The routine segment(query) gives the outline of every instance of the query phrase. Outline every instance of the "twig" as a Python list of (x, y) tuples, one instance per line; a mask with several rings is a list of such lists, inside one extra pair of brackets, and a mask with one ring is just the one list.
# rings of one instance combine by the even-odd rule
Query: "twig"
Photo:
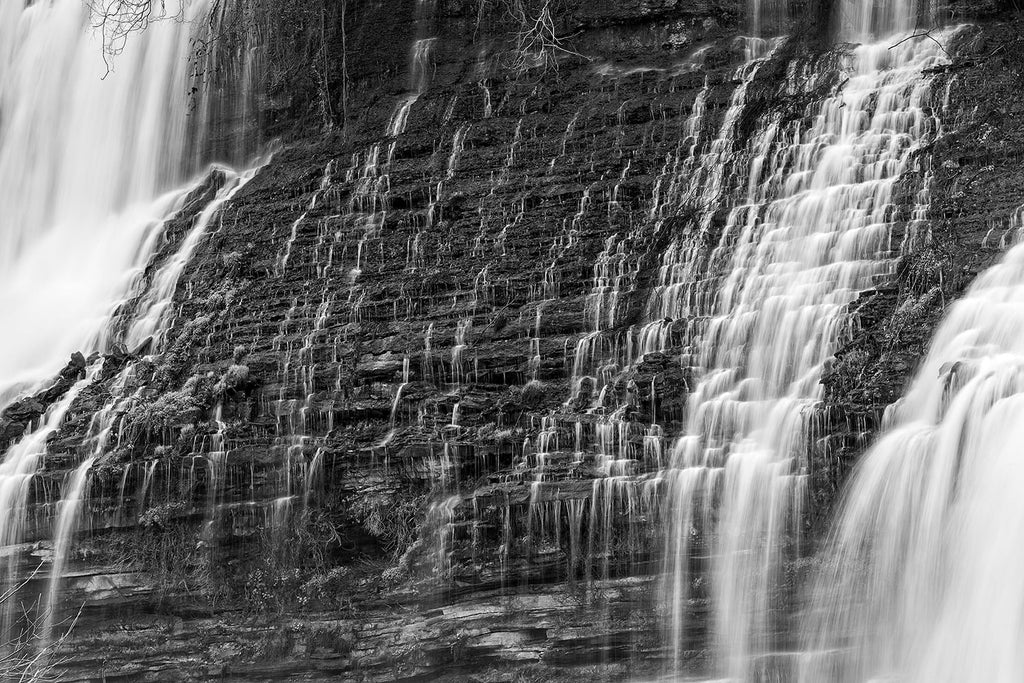
[(905, 37), (887, 48), (891, 50), (910, 40), (924, 37), (929, 39), (937, 45), (948, 58), (952, 59), (952, 57), (941, 43), (932, 35), (930, 30), (920, 32), (916, 31), (910, 35)]

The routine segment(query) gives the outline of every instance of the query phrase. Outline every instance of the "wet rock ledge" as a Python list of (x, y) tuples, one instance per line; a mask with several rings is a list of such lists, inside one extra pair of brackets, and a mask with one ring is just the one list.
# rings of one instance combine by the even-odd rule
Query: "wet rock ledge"
[[(701, 207), (679, 204), (664, 221), (649, 218), (698, 96), (705, 97), (705, 131), (720, 127), (743, 55), (740, 3), (663, 0), (565, 2), (558, 29), (567, 41), (548, 66), (519, 59), (506, 18), (473, 2), (440, 2), (427, 23), (413, 0), (355, 3), (345, 15), (345, 74), (340, 29), (330, 46), (328, 92), (347, 94), (324, 122), (315, 92), (272, 93), (264, 104), (265, 132), (287, 143), (229, 205), (198, 248), (178, 287), (173, 328), (147, 348), (113, 350), (48, 445), (47, 471), (35, 484), (24, 563), (29, 569), (51, 552), (46, 528), (94, 413), (107, 403), (124, 368), (139, 398), (116, 415), (117, 445), (95, 465), (80, 536), (65, 584), (65, 605), (83, 605), (74, 633), (59, 646), (66, 680), (609, 680), (656, 675), (668, 656), (657, 627), (662, 614), (659, 515), (619, 488), (602, 453), (618, 452), (622, 475), (649, 482), (679, 430), (690, 385), (688, 320), (664, 320), (665, 349), (576, 376), (579, 342), (591, 338), (603, 357), (625, 358), (657, 281), (662, 254), (675, 237), (689, 234)], [(830, 367), (813, 456), (809, 532), (821, 528), (845, 476), (878, 428), (883, 408), (898, 397), (943, 310), (1004, 247), (995, 236), (1021, 201), (1023, 20), (997, 4), (978, 8), (935, 81), (947, 101), (943, 134), (914, 171), (931, 177), (930, 229), (901, 257), (894, 275), (854, 303), (850, 333)], [(735, 148), (740, 157), (758, 112), (800, 117), (817, 94), (783, 95), (777, 85), (789, 59), (815, 59), (828, 47), (805, 26), (752, 87)], [(98, 358), (74, 357), (48, 390), (9, 407), (0, 418), (0, 446), (16, 438)], [(617, 293), (615, 312), (595, 337), (591, 325), (595, 278), (603, 264)], [(706, 603), (695, 589), (686, 662), (698, 672), (704, 659)], [(199, 195), (173, 224), (154, 268), (174, 250), (202, 203)], [(387, 136), (397, 113), (425, 72), (430, 80), (408, 108), (404, 132)], [(424, 36), (433, 40), (426, 69), (409, 56)], [(808, 566), (803, 557), (790, 568), (791, 589)]]

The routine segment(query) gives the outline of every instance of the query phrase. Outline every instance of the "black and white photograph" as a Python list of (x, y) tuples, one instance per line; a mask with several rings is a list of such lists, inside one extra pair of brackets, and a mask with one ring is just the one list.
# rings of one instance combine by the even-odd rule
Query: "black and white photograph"
[(1024, 683), (1024, 0), (0, 0), (0, 681), (15, 683), (306, 682), (419, 683)]

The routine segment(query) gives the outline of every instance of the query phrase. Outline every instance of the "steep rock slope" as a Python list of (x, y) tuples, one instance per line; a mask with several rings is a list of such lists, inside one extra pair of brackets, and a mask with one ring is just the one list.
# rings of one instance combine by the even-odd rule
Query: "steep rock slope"
[[(745, 56), (739, 5), (653, 2), (574, 4), (549, 69), (518, 58), (501, 17), (478, 14), (476, 3), (439, 3), (428, 16), (420, 2), (366, 3), (347, 16), (346, 121), (326, 138), (288, 144), (234, 200), (199, 246), (176, 291), (178, 313), (162, 352), (139, 363), (133, 376), (140, 398), (119, 416), (119, 444), (93, 471), (86, 525), (66, 584), (67, 604), (85, 603), (76, 634), (64, 644), (69, 676), (133, 679), (329, 677), (374, 680), (462, 678), (497, 681), (655, 674), (666, 657), (658, 633), (659, 530), (650, 507), (606, 475), (654, 472), (679, 425), (689, 388), (689, 320), (660, 320), (661, 346), (645, 354), (629, 345), (644, 324), (660, 323), (649, 305), (673, 239), (707, 252), (695, 225), (703, 207), (679, 188), (690, 139), (719, 139)], [(946, 97), (945, 132), (917, 170), (931, 178), (930, 232), (902, 257), (894, 279), (863, 295), (853, 307), (851, 336), (831, 367), (812, 473), (813, 524), (826, 514), (849, 466), (877, 428), (882, 408), (897, 397), (943, 307), (1000, 251), (1000, 226), (1019, 201), (1014, 163), (1019, 156), (1019, 25), (993, 16), (962, 32), (935, 89)], [(745, 110), (729, 143), (728, 183), (742, 184), (743, 150), (764, 111), (798, 119), (840, 76), (798, 93), (780, 90), (789, 59), (814, 59), (821, 46), (798, 40), (769, 57), (749, 85)], [(34, 518), (41, 538), (62, 471), (123, 365), (151, 349), (119, 349), (52, 441)], [(5, 411), (4, 438), (13, 438), (84, 366), (74, 358), (54, 391)], [(171, 231), (164, 258), (195, 217), (186, 211)], [(276, 108), (272, 132), (298, 113)], [(686, 655), (700, 668), (701, 647)]]

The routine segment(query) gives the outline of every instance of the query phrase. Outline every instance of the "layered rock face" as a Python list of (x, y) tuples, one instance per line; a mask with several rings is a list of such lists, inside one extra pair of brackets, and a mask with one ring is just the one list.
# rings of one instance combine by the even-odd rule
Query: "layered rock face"
[[(565, 2), (556, 25), (558, 43), (521, 45), (501, 12), (485, 4), (428, 1), (361, 3), (344, 14), (344, 72), (324, 75), (334, 129), (323, 135), (295, 133), (211, 223), (177, 284), (172, 327), (142, 348), (113, 351), (48, 445), (45, 474), (37, 477), (25, 565), (48, 553), (48, 524), (93, 417), (116, 394), (135, 397), (118, 405), (112, 448), (93, 465), (79, 535), (64, 583), (64, 605), (84, 605), (72, 635), (59, 646), (68, 679), (562, 680), (656, 676), (673, 660), (702, 673), (710, 638), (705, 554), (694, 553), (684, 653), (665, 639), (664, 509), (657, 476), (682, 430), (706, 318), (663, 315), (686, 253), (714, 288), (726, 274), (713, 266), (729, 214), (750, 179), (752, 139), (770, 122), (795, 126), (844, 83), (840, 52), (805, 24), (790, 42), (744, 41), (744, 8), (734, 2)], [(896, 268), (850, 306), (849, 330), (823, 377), (825, 390), (805, 465), (811, 505), (794, 519), (792, 535), (812, 542), (787, 551), (776, 644), (793, 644), (787, 616), (819, 530), (851, 465), (878, 428), (883, 408), (898, 397), (943, 308), (1005, 247), (1004, 223), (1020, 202), (1015, 163), (1024, 147), (1019, 130), (1020, 21), (996, 9), (949, 40), (950, 64), (933, 69), (932, 106), (942, 125), (901, 183), (892, 253)], [(85, 371), (86, 359), (75, 358), (52, 390), (6, 409), (0, 437), (10, 442)], [(215, 172), (176, 219), (147, 277), (175, 252), (224, 176)], [(287, 130), (302, 102), (266, 104), (269, 131)], [(923, 187), (927, 189), (927, 232), (908, 232)]]

